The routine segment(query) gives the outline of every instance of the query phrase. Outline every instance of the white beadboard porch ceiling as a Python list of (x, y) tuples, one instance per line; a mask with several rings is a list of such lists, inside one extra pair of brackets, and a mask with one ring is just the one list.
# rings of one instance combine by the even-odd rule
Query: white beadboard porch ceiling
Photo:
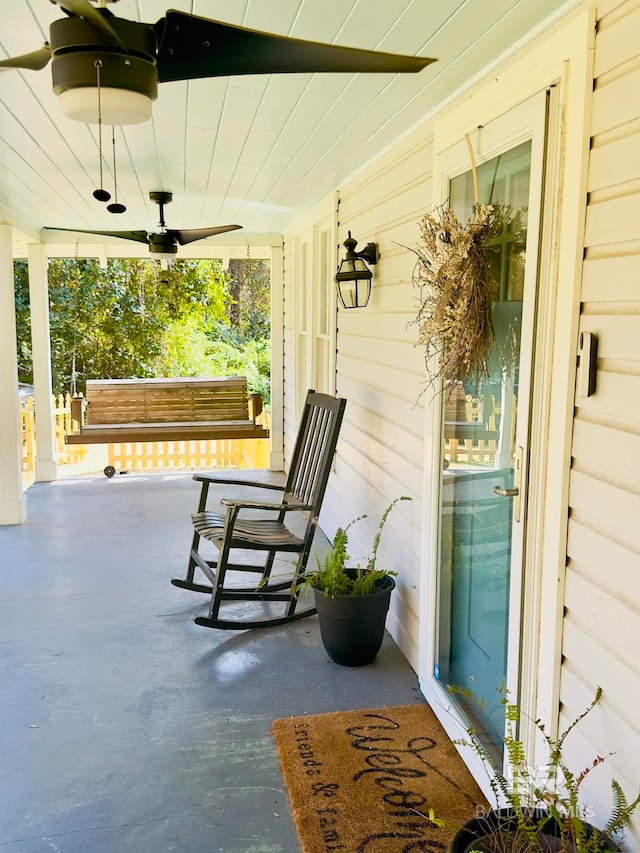
[[(175, 198), (164, 214), (169, 228), (195, 228), (231, 223), (241, 224), (245, 230), (206, 241), (211, 243), (260, 242), (262, 236), (280, 234), (300, 214), (337, 187), (363, 165), (565, 5), (557, 0), (160, 0), (122, 0), (109, 8), (119, 17), (151, 23), (171, 8), (260, 30), (328, 43), (433, 57), (439, 60), (417, 74), (308, 74), (230, 77), (161, 84), (150, 122), (116, 129), (118, 195), (128, 211), (115, 216), (91, 196), (99, 181), (97, 128), (64, 118), (51, 89), (50, 66), (40, 71), (0, 71), (0, 218), (16, 227), (16, 250), (24, 244), (24, 235), (37, 240), (42, 226), (105, 230), (156, 229), (159, 209), (148, 199), (149, 190), (171, 190)], [(48, 37), (49, 23), (63, 14), (47, 0), (0, 0), (0, 59), (38, 49)], [(104, 186), (113, 192), (109, 128), (105, 128)], [(76, 236), (56, 234), (56, 242), (75, 242)]]

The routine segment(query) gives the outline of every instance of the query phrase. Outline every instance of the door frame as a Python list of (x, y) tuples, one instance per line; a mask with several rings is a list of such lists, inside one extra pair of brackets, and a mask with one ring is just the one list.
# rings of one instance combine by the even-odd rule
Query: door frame
[[(434, 178), (432, 186), (432, 207), (443, 202), (438, 173), (438, 157), (472, 130), (507, 112), (534, 94), (549, 89), (551, 102), (548, 127), (545, 190), (539, 271), (538, 302), (532, 407), (528, 516), (526, 537), (527, 567), (523, 596), (520, 706), (526, 717), (542, 719), (551, 735), (557, 731), (567, 526), (570, 448), (576, 363), (581, 265), (586, 203), (586, 182), (589, 146), (588, 123), (592, 92), (595, 10), (585, 9), (566, 19), (518, 54), (485, 81), (479, 82), (434, 123)], [(420, 688), (449, 734), (458, 739), (464, 732), (464, 722), (452, 707), (445, 689), (433, 678), (438, 550), (438, 505), (441, 413), (439, 403), (425, 408), (425, 465), (419, 669)], [(484, 792), (491, 797), (486, 768), (467, 749), (461, 752)], [(535, 761), (536, 739), (532, 724), (520, 732), (529, 754)]]
[[(438, 187), (441, 199), (448, 196), (451, 181), (460, 175), (471, 172), (469, 145), (474, 149), (474, 158), (478, 166), (511, 151), (522, 143), (531, 141), (526, 258), (523, 299), (517, 420), (514, 445), (524, 449), (519, 477), (520, 503), (519, 521), (513, 517), (513, 502), (511, 509), (513, 519), (510, 530), (510, 570), (507, 636), (506, 686), (512, 701), (518, 701), (520, 682), (521, 647), (524, 643), (521, 605), (525, 592), (523, 585), (526, 569), (526, 531), (529, 451), (531, 444), (531, 413), (536, 320), (541, 228), (544, 190), (547, 129), (550, 93), (544, 89), (475, 131), (467, 141), (461, 140), (440, 153), (434, 174), (434, 187)], [(438, 447), (442, 449), (442, 419), (433, 432), (435, 457)], [(437, 582), (440, 557), (440, 542), (433, 541), (438, 555), (434, 560)], [(441, 501), (440, 487), (434, 483), (437, 493), (438, 515), (440, 519)], [(443, 404), (440, 394), (434, 401), (434, 410)], [(438, 459), (437, 468), (441, 468), (442, 460)]]

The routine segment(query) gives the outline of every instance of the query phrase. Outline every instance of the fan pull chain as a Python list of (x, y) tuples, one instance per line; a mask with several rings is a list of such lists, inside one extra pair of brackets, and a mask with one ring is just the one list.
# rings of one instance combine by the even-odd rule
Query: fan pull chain
[(112, 147), (113, 165), (114, 187), (114, 197), (115, 195), (114, 203), (108, 205), (107, 209), (110, 213), (119, 214), (126, 212), (126, 206), (118, 202), (117, 178), (116, 155), (115, 132), (115, 127), (112, 126)]
[(99, 166), (100, 188), (94, 191), (93, 195), (96, 200), (103, 202), (109, 201), (111, 197), (110, 193), (103, 188), (103, 157), (102, 134), (102, 115), (101, 92), (101, 84), (100, 71), (102, 64), (101, 60), (95, 60), (97, 84), (98, 114), (98, 133), (99, 155)]

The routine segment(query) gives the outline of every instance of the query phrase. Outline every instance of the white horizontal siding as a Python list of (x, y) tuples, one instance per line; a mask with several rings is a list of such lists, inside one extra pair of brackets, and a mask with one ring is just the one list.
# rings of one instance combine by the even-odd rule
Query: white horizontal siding
[[(593, 622), (574, 619), (567, 619), (564, 634), (565, 655), (571, 660), (588, 657), (589, 665), (585, 683), (602, 686), (608, 703), (612, 709), (611, 716), (612, 730), (617, 722), (616, 717), (626, 718), (631, 725), (635, 725), (633, 715), (627, 712), (637, 709), (640, 698), (640, 679), (635, 672), (622, 678), (620, 674), (629, 668), (629, 659), (620, 643), (611, 635), (605, 641), (593, 631)], [(599, 753), (600, 745), (595, 737), (591, 737), (592, 745), (590, 752), (591, 757)], [(563, 703), (567, 708), (575, 709), (573, 697), (568, 696)], [(585, 737), (589, 737), (589, 719), (581, 728)], [(619, 749), (624, 747), (624, 741), (620, 738), (617, 745)], [(575, 667), (576, 672), (583, 673), (580, 667)], [(617, 739), (612, 731), (612, 740)]]
[(607, 303), (625, 301), (638, 305), (638, 283), (640, 279), (640, 238), (627, 245), (617, 243), (612, 246), (602, 247), (598, 251), (590, 249), (584, 262), (582, 296), (584, 301), (583, 312), (597, 311), (599, 306), (593, 303)]
[(599, 86), (597, 80), (594, 92), (592, 130), (594, 136), (612, 131), (637, 120), (637, 94), (640, 88), (640, 67), (635, 66), (630, 68), (627, 74), (623, 76), (614, 76), (608, 81), (602, 82)]
[(638, 583), (638, 553), (633, 546), (632, 538), (627, 530), (618, 542), (611, 534), (610, 530), (600, 529), (597, 520), (587, 516), (582, 517), (574, 511), (569, 523), (567, 552), (572, 570), (579, 573), (601, 589), (604, 597), (615, 596), (632, 610), (637, 608), (639, 592)]
[[(629, 186), (623, 183), (619, 184), (620, 194), (604, 199), (597, 203), (593, 200), (587, 210), (585, 246), (590, 247), (595, 245), (610, 244), (634, 239), (637, 235), (637, 226), (640, 219), (640, 181), (633, 188), (633, 192), (629, 192)], [(640, 75), (637, 83), (640, 88)]]
[(616, 133), (607, 137), (603, 135), (601, 144), (591, 148), (589, 179), (588, 191), (595, 191), (610, 187), (619, 187), (640, 179), (640, 158), (637, 154), (640, 150), (640, 121), (630, 123)]
[[(590, 632), (592, 624), (596, 621), (609, 639), (608, 648), (613, 657), (620, 662), (621, 668), (634, 670), (634, 662), (640, 659), (640, 613), (633, 603), (614, 594), (604, 594), (599, 578), (586, 578), (578, 571), (569, 570), (567, 578), (567, 600), (571, 602), (571, 606), (577, 616), (575, 622)], [(625, 643), (618, 643), (617, 626), (625, 624)], [(638, 684), (640, 688), (640, 678), (636, 678)]]
[(594, 63), (594, 73), (597, 80), (608, 74), (612, 74), (615, 69), (637, 58), (638, 42), (638, 34), (640, 30), (640, 10), (634, 2), (623, 2), (618, 1), (613, 3), (601, 4), (598, 31), (597, 50)]
[(614, 537), (626, 536), (632, 531), (631, 535), (638, 539), (640, 533), (636, 532), (640, 515), (640, 493), (634, 494), (632, 490), (637, 481), (628, 477), (601, 479), (606, 461), (598, 455), (594, 460), (590, 470), (584, 471), (573, 468), (570, 481), (570, 506), (584, 516), (590, 517), (595, 521), (605, 525)]
[(415, 295), (411, 281), (416, 260), (410, 248), (419, 238), (418, 222), (427, 210), (431, 196), (432, 136), (428, 128), (417, 131), (339, 190), (338, 239), (341, 244), (350, 230), (360, 249), (368, 242), (378, 243), (380, 262), (373, 268), (372, 297), (366, 309), (338, 311), (337, 364), (337, 390), (348, 400), (334, 476), (330, 482), (326, 516), (333, 527), (364, 511), (371, 517), (353, 532), (353, 542), (364, 548), (370, 545), (378, 516), (393, 498), (406, 493), (413, 502), (400, 504), (393, 513), (384, 532), (381, 549), (385, 563), (399, 572), (388, 627), (410, 662), (417, 669), (418, 654), (419, 590), (424, 441), (423, 355), (416, 345), (416, 330), (409, 325), (415, 314)]
[[(638, 323), (640, 316), (640, 300), (634, 303), (609, 303), (610, 314), (601, 313), (600, 306), (590, 306), (585, 304), (583, 310), (582, 325), (599, 336), (600, 341), (598, 354), (599, 358), (606, 359), (622, 360), (630, 363), (630, 370), (632, 364), (640, 361), (640, 335), (638, 335)], [(635, 414), (640, 414), (640, 409), (635, 409)]]
[(624, 431), (618, 426), (610, 426), (598, 421), (590, 421), (579, 418), (575, 420), (572, 453), (575, 460), (586, 466), (598, 466), (598, 470), (606, 472), (610, 477), (627, 481), (632, 485), (640, 481), (640, 434), (636, 431)]
[[(615, 753), (608, 761), (609, 767), (598, 768), (588, 777), (584, 791), (594, 805), (594, 823), (603, 826), (612, 806), (609, 785), (613, 775), (631, 797), (637, 787), (640, 756), (640, 727), (637, 710), (640, 694), (640, 292), (640, 101), (639, 0), (600, 3), (594, 66), (595, 70), (580, 328), (598, 336), (597, 393), (588, 399), (577, 397), (572, 448), (562, 657), (561, 726), (565, 726), (581, 712), (593, 696), (596, 685), (603, 687), (602, 703), (580, 725), (568, 742), (567, 758), (583, 767), (599, 754)], [(640, 848), (640, 821), (636, 818), (624, 849)]]

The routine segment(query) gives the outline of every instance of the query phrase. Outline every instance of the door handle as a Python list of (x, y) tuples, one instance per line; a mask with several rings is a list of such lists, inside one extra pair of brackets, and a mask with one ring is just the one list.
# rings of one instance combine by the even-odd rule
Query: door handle
[(515, 497), (519, 495), (519, 489), (517, 488), (509, 489), (505, 489), (495, 485), (494, 490), (493, 490), (495, 494), (502, 496), (509, 497)]
[(517, 446), (515, 452), (514, 477), (514, 488), (508, 489), (499, 486), (495, 486), (493, 490), (495, 494), (504, 497), (515, 498), (513, 510), (513, 517), (515, 522), (519, 522), (521, 513), (521, 499), (520, 490), (522, 482), (523, 470), (524, 448), (521, 446)]

